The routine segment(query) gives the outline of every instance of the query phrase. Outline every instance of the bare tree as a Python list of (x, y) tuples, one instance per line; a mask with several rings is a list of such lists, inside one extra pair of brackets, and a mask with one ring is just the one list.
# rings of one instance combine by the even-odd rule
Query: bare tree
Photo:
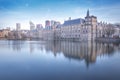
[(113, 33), (114, 35), (115, 31), (114, 26), (112, 24), (108, 24), (105, 28), (104, 30), (104, 34), (108, 37), (112, 36)]

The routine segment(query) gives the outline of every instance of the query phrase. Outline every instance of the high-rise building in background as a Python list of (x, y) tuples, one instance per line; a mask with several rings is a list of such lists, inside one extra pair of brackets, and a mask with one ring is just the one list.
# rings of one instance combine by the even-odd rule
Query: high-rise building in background
[(55, 22), (54, 20), (51, 20), (51, 26), (53, 26)]
[(46, 20), (45, 23), (45, 27), (46, 29), (50, 29), (50, 27), (51, 25), (49, 20)]
[(29, 22), (30, 26), (30, 30), (32, 30), (30, 31), (35, 30), (35, 24), (31, 21)]
[[(72, 18), (70, 16), (68, 20), (66, 20), (62, 25), (59, 21), (51, 20), (46, 20), (45, 23), (45, 28), (43, 28), (42, 24), (35, 24), (31, 21), (29, 22), (30, 26), (30, 31), (28, 31), (27, 36), (34, 39), (35, 38), (39, 39), (52, 40), (65, 40), (70, 39), (68, 40), (83, 41), (87, 41), (96, 40), (94, 39), (101, 37), (99, 38), (104, 37), (120, 37), (120, 29), (119, 24), (114, 25), (112, 24), (108, 24), (104, 22), (97, 22), (97, 17), (92, 15), (90, 15), (89, 10), (88, 10), (85, 18), (70, 19)], [(23, 34), (21, 29), (21, 25), (20, 23), (16, 23), (16, 29), (17, 30), (13, 31), (16, 35), (15, 38), (17, 39), (21, 39)], [(111, 34), (106, 33), (108, 32)], [(9, 29), (8, 29), (9, 31), (11, 30)], [(8, 32), (7, 30), (6, 34)], [(110, 30), (112, 32), (109, 32)], [(2, 31), (1, 35), (3, 33)]]
[(21, 28), (21, 24), (20, 23), (16, 23), (16, 29), (18, 32)]
[(42, 24), (37, 24), (36, 27), (37, 31), (40, 30), (44, 29), (43, 28)]

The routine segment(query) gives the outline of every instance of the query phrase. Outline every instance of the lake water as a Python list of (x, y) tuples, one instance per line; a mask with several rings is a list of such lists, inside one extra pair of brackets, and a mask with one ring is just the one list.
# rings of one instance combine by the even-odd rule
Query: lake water
[(0, 80), (120, 80), (120, 45), (118, 44), (108, 44), (92, 42), (71, 42), (63, 41), (59, 42), (41, 41), (2, 41), (4, 40), (0, 41)]

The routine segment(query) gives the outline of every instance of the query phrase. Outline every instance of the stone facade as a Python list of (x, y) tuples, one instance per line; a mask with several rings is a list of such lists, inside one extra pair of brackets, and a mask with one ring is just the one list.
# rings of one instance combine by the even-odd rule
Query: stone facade
[[(61, 24), (57, 21), (49, 21), (49, 27), (46, 26), (46, 27), (40, 30), (36, 31), (35, 30), (35, 35), (33, 31), (32, 33), (33, 35), (40, 38), (40, 39), (47, 40), (66, 40), (81, 41), (92, 41), (96, 39), (98, 37), (115, 37), (113, 36), (118, 35), (120, 38), (120, 25), (119, 27), (114, 25), (101, 22), (99, 24), (97, 21), (97, 17), (89, 14), (89, 10), (88, 9), (86, 17), (83, 20), (82, 18), (74, 19), (68, 18), (70, 19), (63, 22), (65, 23)], [(39, 34), (36, 34), (37, 33)]]
[(70, 40), (79, 41), (83, 41), (94, 40), (97, 35), (96, 36), (97, 22), (97, 17), (93, 16), (90, 16), (89, 13), (89, 9), (85, 18), (85, 19), (80, 18), (76, 19), (72, 19), (72, 21), (70, 17), (69, 20), (63, 21), (65, 22), (61, 25), (59, 24), (51, 25), (52, 27), (52, 29), (46, 30), (48, 29), (43, 30), (43, 39), (48, 40)]
[[(89, 9), (87, 13), (87, 14), (85, 18), (85, 19), (80, 18), (71, 20), (71, 18), (63, 23), (63, 24), (59, 26), (61, 27), (55, 27), (58, 25), (54, 26), (54, 28), (50, 30), (44, 30), (46, 31), (42, 33), (45, 33), (47, 36), (48, 37), (52, 38), (52, 40), (69, 40), (80, 41), (84, 41), (93, 40), (95, 39), (97, 35), (96, 36), (97, 31), (96, 33), (97, 25), (97, 17), (93, 16), (90, 16), (89, 13)], [(45, 37), (46, 39), (46, 36), (42, 36)]]

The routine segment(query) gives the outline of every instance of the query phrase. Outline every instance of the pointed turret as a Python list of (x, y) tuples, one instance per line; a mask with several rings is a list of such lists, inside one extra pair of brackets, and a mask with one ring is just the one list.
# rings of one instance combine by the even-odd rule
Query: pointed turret
[(89, 10), (88, 8), (86, 17), (89, 17)]

